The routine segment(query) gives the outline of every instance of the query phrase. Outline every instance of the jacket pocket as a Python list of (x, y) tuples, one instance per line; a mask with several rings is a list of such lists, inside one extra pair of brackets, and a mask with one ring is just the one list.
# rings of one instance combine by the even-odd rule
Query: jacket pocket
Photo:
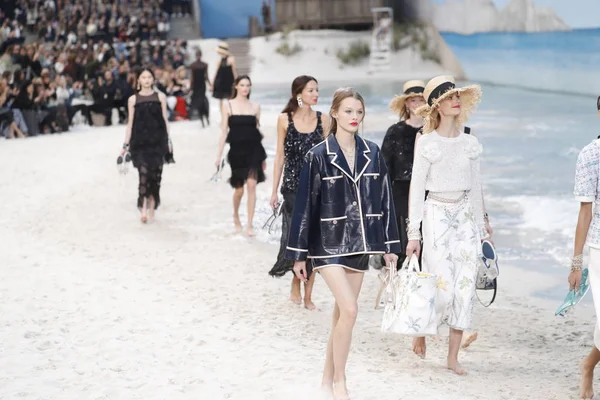
[(374, 173), (364, 173), (362, 177), (362, 190), (365, 197), (375, 199), (380, 199), (381, 197), (382, 186), (381, 181), (381, 177), (379, 173)]
[(367, 178), (373, 179), (374, 180), (378, 180), (380, 177), (380, 173), (364, 173), (363, 176)]
[(345, 200), (345, 181), (343, 175), (336, 175), (334, 176), (330, 176), (322, 177), (321, 194), (322, 202), (325, 204), (330, 204), (341, 201)]
[(345, 242), (345, 231), (347, 219), (347, 216), (340, 216), (342, 217), (321, 218), (321, 229), (322, 239), (324, 247), (337, 247)]
[(371, 244), (384, 246), (385, 238), (384, 232), (383, 217), (383, 213), (377, 214), (365, 214), (366, 229), (367, 235), (366, 241)]

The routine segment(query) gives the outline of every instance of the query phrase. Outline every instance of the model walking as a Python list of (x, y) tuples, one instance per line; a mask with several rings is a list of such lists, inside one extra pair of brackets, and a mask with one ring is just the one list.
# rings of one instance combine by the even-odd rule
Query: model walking
[[(220, 61), (216, 68), (216, 72), (212, 82), (211, 89), (213, 93), (213, 97), (219, 100), (219, 109), (223, 110), (224, 101), (231, 99), (234, 81), (237, 79), (237, 75), (235, 59), (230, 53), (228, 44), (225, 42), (220, 42), (217, 48), (217, 52), (221, 57)], [(227, 117), (223, 113), (222, 118)]]
[[(481, 248), (481, 240), (488, 237), (485, 227), (480, 172), (480, 155), (483, 148), (474, 136), (462, 133), (460, 127), (480, 101), (481, 89), (476, 85), (456, 89), (453, 76), (440, 76), (429, 81), (425, 88), (424, 97), (427, 103), (416, 111), (424, 120), (423, 135), (417, 142), (410, 189), (407, 257), (420, 252), (420, 227), (422, 221), (423, 242), (422, 271), (438, 275), (436, 302), (435, 306), (438, 318), (438, 329), (441, 334), (442, 327), (450, 328), (450, 340), (447, 362), (448, 368), (461, 376), (466, 373), (458, 361), (458, 353), (464, 330), (469, 330), (471, 323), (473, 302)], [(417, 338), (415, 345), (425, 355), (425, 338)], [(427, 200), (423, 200), (427, 189)]]
[[(600, 139), (596, 139), (582, 149), (577, 160), (574, 192), (576, 199), (580, 204), (580, 208), (578, 220), (576, 227), (573, 258), (568, 279), (569, 285), (569, 290), (578, 290), (582, 279), (583, 259), (583, 251), (586, 241), (589, 248), (588, 270), (590, 286), (592, 291), (596, 315), (600, 315), (600, 215), (594, 212), (594, 203), (600, 202), (598, 187), (600, 180), (598, 168), (600, 164)], [(579, 398), (586, 399), (594, 399), (593, 380), (594, 369), (600, 361), (600, 330), (599, 323), (597, 320), (594, 332), (594, 345), (587, 357), (582, 360), (579, 366), (581, 375)], [(600, 117), (600, 96), (597, 101), (598, 113)]]
[[(306, 153), (313, 147), (323, 140), (323, 131), (329, 128), (329, 117), (313, 110), (312, 107), (318, 103), (319, 91), (317, 80), (310, 76), (300, 76), (293, 80), (291, 91), (291, 97), (278, 119), (277, 128), (278, 133), (277, 148), (274, 164), (274, 171), (272, 195), (270, 204), (273, 209), (277, 208), (279, 202), (278, 189), (283, 173), (283, 181), (280, 191), (283, 197), (282, 213), (282, 229), (280, 247), (276, 262), (269, 274), (275, 277), (281, 277), (293, 269), (294, 262), (284, 258), (288, 239), (289, 228), (301, 171)], [(301, 282), (293, 273), (290, 300), (298, 304), (302, 304)], [(311, 311), (316, 308), (311, 299), (315, 276), (313, 273), (305, 286), (304, 306)]]
[(223, 150), (226, 142), (231, 146), (227, 156), (232, 172), (229, 182), (234, 189), (233, 202), (233, 216), (236, 233), (243, 231), (239, 215), (239, 207), (246, 187), (248, 193), (247, 204), (248, 223), (246, 229), (246, 236), (254, 236), (253, 223), (256, 201), (256, 187), (258, 183), (265, 181), (266, 153), (262, 145), (262, 135), (258, 129), (260, 118), (260, 106), (250, 101), (251, 81), (247, 75), (239, 76), (234, 82), (233, 98), (223, 105), (222, 114), (222, 131), (215, 166), (219, 167), (221, 162)]
[(414, 154), (415, 142), (417, 136), (423, 125), (423, 119), (416, 115), (416, 110), (425, 104), (423, 94), (425, 83), (419, 80), (413, 80), (405, 83), (402, 96), (396, 96), (390, 103), (390, 109), (400, 116), (401, 120), (390, 127), (387, 132), (382, 143), (381, 152), (388, 168), (392, 185), (392, 191), (402, 249), (399, 255), (398, 263), (400, 267), (406, 258), (405, 251), (408, 242), (406, 226), (406, 221), (408, 217), (408, 201)]
[(202, 61), (202, 53), (200, 49), (196, 49), (196, 61), (190, 65), (191, 73), (191, 79), (190, 84), (192, 93), (191, 97), (190, 116), (193, 111), (198, 112), (202, 126), (205, 127), (205, 119), (207, 125), (210, 125), (209, 116), (209, 102), (206, 96), (206, 85), (208, 81), (208, 65)]
[(352, 333), (358, 310), (357, 301), (363, 280), (363, 273), (367, 271), (369, 254), (381, 254), (388, 266), (396, 262), (400, 247), (388, 172), (378, 146), (358, 136), (357, 132), (365, 114), (364, 99), (353, 88), (342, 88), (335, 92), (330, 112), (331, 124), (327, 138), (308, 152), (301, 172), (290, 229), (286, 258), (295, 261), (294, 272), (303, 282), (307, 282), (313, 270), (319, 271), (335, 298), (331, 332), (328, 340), (322, 386), (338, 400), (349, 398), (346, 383), (346, 364), (350, 348)]
[(129, 149), (134, 167), (138, 169), (139, 179), (137, 207), (141, 210), (141, 221), (145, 223), (154, 219), (154, 212), (160, 204), (160, 192), (163, 164), (174, 162), (168, 132), (168, 118), (166, 102), (166, 96), (162, 93), (153, 90), (154, 76), (150, 69), (144, 68), (138, 77), (138, 93), (128, 98), (128, 108), (129, 116), (126, 136), (121, 153), (123, 156)]

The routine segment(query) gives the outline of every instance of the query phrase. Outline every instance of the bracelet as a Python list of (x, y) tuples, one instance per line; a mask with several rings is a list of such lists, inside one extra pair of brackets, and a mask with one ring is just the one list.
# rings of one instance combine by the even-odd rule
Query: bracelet
[(571, 272), (577, 271), (581, 271), (583, 267), (583, 254), (578, 254), (580, 255), (573, 256), (571, 266)]
[(421, 234), (419, 228), (416, 228), (408, 226), (407, 229), (407, 234), (408, 240), (421, 240)]
[(122, 148), (125, 150), (129, 147), (129, 144), (128, 143), (124, 143)]
[(489, 222), (489, 217), (487, 212), (485, 213), (484, 214), (484, 220)]

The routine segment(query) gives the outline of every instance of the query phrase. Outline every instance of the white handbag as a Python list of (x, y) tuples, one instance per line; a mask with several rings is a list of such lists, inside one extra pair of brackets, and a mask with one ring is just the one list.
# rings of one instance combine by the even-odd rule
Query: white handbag
[(389, 270), (389, 277), (385, 281), (388, 285), (383, 289), (384, 309), (381, 331), (385, 333), (390, 332), (410, 336), (418, 336), (437, 335), (437, 322), (435, 306), (437, 274), (420, 273), (417, 255), (413, 255), (409, 260), (408, 256), (401, 270), (397, 272), (393, 264)]

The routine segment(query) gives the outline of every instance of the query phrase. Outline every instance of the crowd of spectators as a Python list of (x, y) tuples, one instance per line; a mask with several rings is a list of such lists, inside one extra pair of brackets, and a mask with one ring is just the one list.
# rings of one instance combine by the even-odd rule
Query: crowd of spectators
[(137, 70), (150, 65), (155, 73), (157, 88), (168, 95), (171, 119), (187, 119), (187, 105), (190, 91), (187, 41), (167, 39), (171, 20), (191, 12), (189, 0), (13, 0), (0, 3), (0, 123), (0, 136), (10, 137), (62, 132), (69, 129), (76, 115), (85, 123), (92, 125), (110, 125), (117, 114), (120, 123), (125, 123), (127, 116), (126, 99), (135, 93)]

